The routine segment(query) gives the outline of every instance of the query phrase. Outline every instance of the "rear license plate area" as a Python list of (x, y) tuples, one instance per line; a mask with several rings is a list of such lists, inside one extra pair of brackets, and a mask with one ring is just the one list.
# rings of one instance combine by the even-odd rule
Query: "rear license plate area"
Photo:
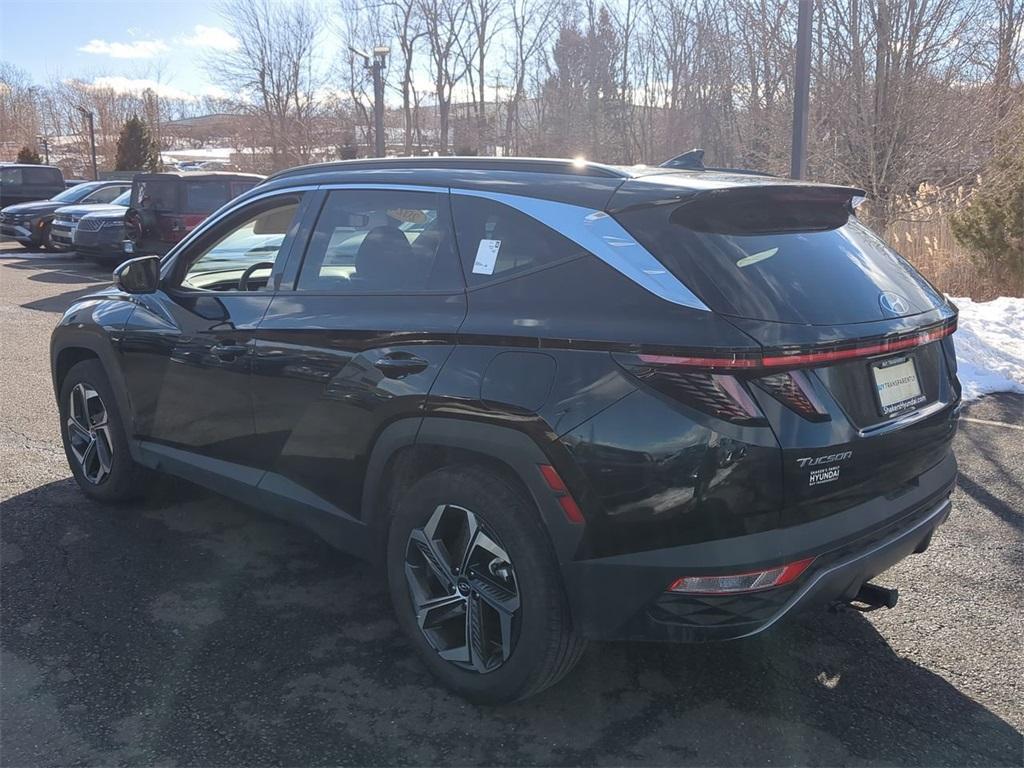
[(915, 362), (912, 356), (906, 355), (873, 362), (870, 366), (875, 393), (876, 404), (880, 415), (889, 418), (908, 412), (925, 402), (927, 398), (923, 391)]

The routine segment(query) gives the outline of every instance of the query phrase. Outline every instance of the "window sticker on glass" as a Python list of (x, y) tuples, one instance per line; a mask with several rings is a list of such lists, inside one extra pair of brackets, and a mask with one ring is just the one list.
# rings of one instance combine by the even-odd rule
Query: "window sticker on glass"
[(387, 215), (401, 222), (415, 224), (424, 224), (427, 220), (427, 216), (422, 210), (412, 209), (387, 209)]
[(775, 255), (779, 249), (775, 247), (752, 254), (745, 257), (736, 262), (737, 266), (743, 268), (767, 259)]
[(481, 239), (478, 248), (472, 270), (473, 273), (489, 275), (493, 273), (496, 261), (501, 244), (501, 240)]

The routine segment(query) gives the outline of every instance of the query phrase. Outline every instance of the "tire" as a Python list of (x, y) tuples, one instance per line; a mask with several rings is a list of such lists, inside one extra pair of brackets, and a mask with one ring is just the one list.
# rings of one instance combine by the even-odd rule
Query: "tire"
[[(526, 698), (558, 682), (577, 664), (586, 644), (574, 626), (553, 550), (535, 507), (521, 491), (497, 474), (474, 465), (438, 469), (416, 482), (401, 499), (390, 524), (387, 546), (387, 571), (389, 587), (398, 622), (431, 673), (448, 688), (471, 701), (483, 704), (498, 704)], [(470, 548), (465, 546), (471, 526), (467, 512), (475, 522), (479, 534)], [(474, 624), (476, 645), (469, 640), (470, 612), (480, 620)], [(459, 577), (456, 560), (470, 563)], [(418, 610), (430, 599), (431, 610)], [(425, 629), (421, 629), (418, 615), (424, 618)]]
[(70, 369), (62, 383), (59, 402), (61, 436), (70, 469), (77, 484), (86, 495), (98, 501), (109, 503), (123, 502), (141, 497), (147, 472), (131, 458), (122, 418), (117, 407), (117, 403), (102, 365), (98, 360), (92, 359), (79, 362)]

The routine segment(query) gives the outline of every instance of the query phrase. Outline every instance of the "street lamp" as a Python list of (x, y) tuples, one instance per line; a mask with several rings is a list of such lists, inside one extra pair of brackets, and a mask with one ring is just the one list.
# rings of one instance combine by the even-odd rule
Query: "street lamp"
[(350, 46), (350, 51), (363, 59), (365, 68), (370, 70), (372, 74), (374, 90), (374, 122), (375, 156), (380, 157), (385, 157), (384, 114), (384, 92), (383, 73), (390, 50), (389, 46), (378, 46), (374, 47), (371, 54)]
[(49, 150), (50, 149), (48, 136), (45, 134), (41, 134), (37, 136), (37, 141), (43, 150), (44, 154), (44, 161), (46, 165), (50, 165)]
[(94, 115), (92, 111), (80, 106), (75, 106), (76, 110), (80, 112), (88, 121), (91, 147), (91, 155), (93, 176), (93, 180), (98, 180), (98, 175), (96, 153), (96, 146), (94, 126)]
[(795, 179), (804, 179), (807, 171), (807, 146), (812, 23), (813, 0), (799, 0), (796, 57), (794, 77), (794, 100), (791, 163), (791, 177)]

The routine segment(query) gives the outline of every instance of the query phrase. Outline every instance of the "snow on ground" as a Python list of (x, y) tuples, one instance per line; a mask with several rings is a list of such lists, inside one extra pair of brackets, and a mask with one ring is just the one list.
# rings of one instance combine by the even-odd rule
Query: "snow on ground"
[(954, 338), (958, 363), (958, 374), (963, 387), (963, 400), (972, 400), (991, 392), (1010, 391), (1024, 394), (1024, 298), (1001, 297), (987, 302), (975, 302), (968, 298), (950, 298), (959, 308), (959, 326)]

